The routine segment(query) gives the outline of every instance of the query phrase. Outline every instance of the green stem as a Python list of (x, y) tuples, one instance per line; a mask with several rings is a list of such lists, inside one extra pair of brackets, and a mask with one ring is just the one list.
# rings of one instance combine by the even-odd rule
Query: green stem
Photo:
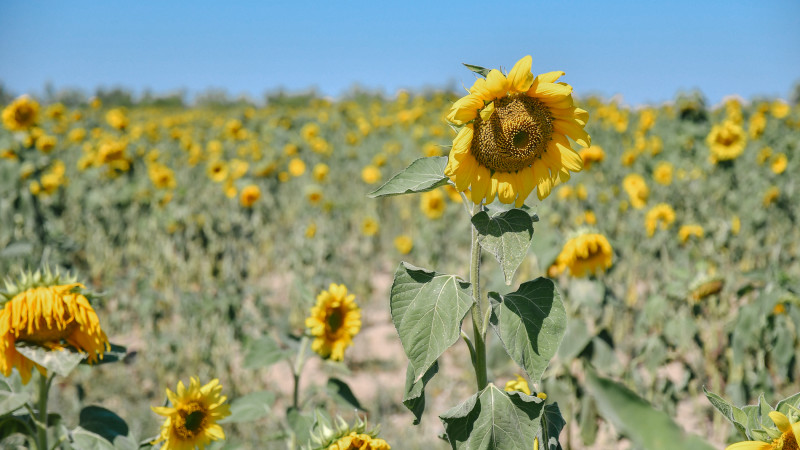
[(293, 396), (293, 407), (299, 410), (299, 396), (300, 378), (305, 361), (305, 351), (308, 340), (307, 336), (303, 334), (299, 347), (298, 354), (292, 369), (294, 381)]
[(47, 427), (48, 417), (47, 408), (48, 394), (50, 386), (50, 381), (46, 375), (39, 374), (38, 410), (37, 435), (37, 449), (48, 450), (47, 441)]
[[(472, 288), (472, 295), (475, 302), (472, 308), (473, 336), (473, 341), (475, 352), (475, 361), (474, 366), (476, 374), (477, 383), (479, 391), (484, 389), (488, 383), (486, 357), (486, 352), (484, 314), (488, 309), (488, 298), (485, 302), (481, 295), (480, 282), (480, 262), (481, 252), (480, 245), (478, 241), (478, 233), (474, 226), (472, 228), (472, 241), (470, 271), (470, 281)], [(481, 205), (479, 204), (473, 208), (473, 215), (477, 213), (481, 210)]]

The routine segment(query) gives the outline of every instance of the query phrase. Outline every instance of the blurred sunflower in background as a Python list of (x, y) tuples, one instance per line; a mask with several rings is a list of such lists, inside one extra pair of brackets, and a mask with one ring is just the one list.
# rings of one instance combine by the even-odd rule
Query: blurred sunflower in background
[(420, 202), (420, 210), (430, 219), (438, 219), (442, 217), (446, 208), (445, 196), (439, 188), (431, 191), (425, 192), (421, 195)]
[(746, 134), (744, 130), (741, 126), (730, 120), (727, 120), (722, 123), (713, 126), (706, 140), (710, 150), (712, 163), (734, 160), (743, 153), (746, 145)]
[(611, 246), (606, 237), (602, 234), (584, 231), (568, 241), (556, 259), (556, 273), (562, 273), (568, 268), (572, 276), (577, 277), (583, 277), (590, 273), (595, 274), (603, 272), (612, 266), (613, 258), (613, 251)]
[(671, 206), (665, 203), (662, 203), (655, 206), (648, 211), (645, 218), (645, 226), (648, 236), (651, 237), (655, 234), (656, 229), (660, 227), (660, 229), (665, 230), (669, 228), (675, 220), (675, 212)]
[(192, 450), (196, 447), (203, 448), (212, 441), (226, 439), (222, 427), (216, 422), (230, 415), (229, 405), (225, 403), (228, 397), (221, 395), (222, 388), (218, 379), (214, 379), (201, 387), (198, 377), (192, 377), (188, 388), (179, 380), (176, 392), (166, 389), (166, 394), (171, 406), (167, 407), (152, 407), (153, 412), (167, 418), (161, 428), (160, 435), (152, 444), (163, 442), (161, 450)]
[(636, 209), (640, 209), (645, 206), (649, 195), (649, 189), (643, 177), (637, 174), (628, 174), (623, 180), (623, 187), (629, 197), (631, 205)]
[(47, 370), (20, 354), (16, 347), (19, 342), (46, 348), (50, 350), (63, 350), (66, 345), (88, 354), (88, 363), (96, 363), (110, 347), (107, 337), (100, 325), (98, 317), (84, 292), (85, 286), (73, 280), (61, 280), (61, 276), (47, 270), (43, 272), (25, 273), (15, 282), (6, 282), (6, 291), (0, 297), (4, 302), (0, 311), (0, 372), (8, 378), (13, 368), (17, 369), (25, 385), (30, 379), (33, 366), (44, 376)]
[(570, 171), (577, 172), (583, 168), (583, 162), (579, 154), (573, 150), (568, 137), (584, 147), (591, 146), (591, 139), (584, 129), (589, 112), (574, 106), (571, 86), (558, 80), (565, 72), (556, 71), (534, 76), (531, 72), (532, 58), (526, 55), (505, 75), (497, 69), (490, 70), (485, 78), (478, 78), (467, 95), (454, 103), (447, 117), (447, 121), (462, 127), (454, 139), (445, 173), (455, 184), (458, 191), (470, 190), (470, 197), (474, 203), (491, 203), (496, 196), (503, 203), (513, 203), (520, 207), (534, 188), (540, 200), (548, 196), (553, 186), (570, 179)]
[(23, 131), (33, 126), (37, 121), (39, 113), (40, 107), (38, 103), (26, 94), (16, 99), (3, 110), (2, 115), (2, 120), (5, 127), (12, 131)]
[(342, 362), (345, 349), (352, 345), (352, 339), (361, 329), (361, 311), (355, 301), (355, 295), (349, 294), (346, 286), (342, 284), (338, 285), (332, 283), (327, 290), (323, 290), (317, 297), (317, 304), (311, 309), (310, 316), (306, 318), (305, 323), (311, 335), (315, 338), (310, 348), (324, 358)]

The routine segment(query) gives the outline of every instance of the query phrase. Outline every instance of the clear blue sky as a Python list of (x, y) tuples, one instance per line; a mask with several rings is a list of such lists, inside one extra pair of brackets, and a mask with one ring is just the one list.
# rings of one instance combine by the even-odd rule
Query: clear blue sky
[(16, 93), (41, 93), (46, 81), (60, 87), (78, 87), (90, 92), (97, 87), (123, 86), (140, 93), (145, 87), (161, 93), (185, 87), (191, 94), (210, 88), (223, 88), (233, 95), (245, 93), (260, 101), (264, 92), (280, 87), (292, 90), (314, 87), (323, 94), (337, 96), (355, 84), (393, 94), (397, 89), (470, 85), (474, 78), (460, 63), (509, 68), (524, 54), (532, 54), (534, 73), (563, 69), (577, 93), (622, 94), (629, 104), (672, 99), (678, 90), (699, 88), (713, 104), (727, 94), (785, 96), (800, 78), (800, 0), (726, 1), (587, 1), (579, 0), (508, 3), (488, 8), (489, 3), (402, 1), (247, 1), (231, 2), (196, 0), (189, 2), (137, 0), (129, 1), (0, 0), (0, 82)]

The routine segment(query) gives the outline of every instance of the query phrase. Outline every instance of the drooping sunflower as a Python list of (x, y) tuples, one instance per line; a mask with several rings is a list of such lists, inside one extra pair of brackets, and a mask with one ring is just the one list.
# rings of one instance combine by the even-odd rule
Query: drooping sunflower
[(497, 69), (491, 70), (485, 78), (478, 78), (466, 95), (454, 103), (447, 117), (448, 121), (462, 127), (454, 139), (445, 173), (455, 184), (459, 191), (470, 189), (470, 198), (477, 204), (484, 200), (490, 204), (496, 196), (503, 203), (513, 203), (520, 207), (534, 188), (540, 200), (548, 196), (553, 186), (568, 181), (571, 172), (579, 172), (583, 166), (582, 158), (572, 148), (568, 137), (584, 147), (591, 146), (591, 139), (584, 129), (589, 113), (574, 106), (571, 86), (558, 80), (565, 72), (556, 71), (534, 76), (531, 72), (532, 57), (526, 55), (505, 75)]
[(317, 303), (311, 310), (310, 316), (306, 318), (305, 324), (310, 330), (310, 334), (315, 337), (311, 348), (323, 358), (338, 361), (343, 361), (344, 350), (352, 344), (352, 339), (361, 329), (361, 311), (355, 301), (355, 295), (349, 294), (345, 285), (332, 283), (327, 290), (323, 290), (317, 297)]
[(17, 283), (7, 283), (7, 292), (2, 295), (6, 300), (0, 311), (0, 373), (6, 376), (10, 376), (12, 369), (16, 367), (25, 385), (29, 381), (34, 367), (42, 374), (46, 375), (46, 369), (36, 364), (21, 354), (16, 347), (16, 343), (25, 343), (47, 348), (51, 350), (61, 350), (67, 345), (88, 354), (88, 362), (93, 363), (102, 358), (105, 351), (110, 349), (108, 340), (100, 325), (97, 315), (83, 292), (84, 285), (71, 280), (63, 285), (59, 275), (47, 271), (33, 274), (24, 274)]
[(38, 103), (26, 94), (16, 99), (3, 110), (2, 115), (2, 120), (5, 127), (12, 131), (23, 131), (33, 126), (37, 121), (40, 108)]
[(260, 188), (256, 185), (250, 185), (243, 187), (240, 197), (240, 205), (246, 208), (250, 208), (261, 198), (261, 193)]
[(675, 211), (671, 206), (665, 203), (660, 203), (649, 210), (645, 217), (645, 226), (648, 236), (651, 237), (655, 234), (656, 229), (660, 227), (660, 229), (665, 230), (669, 228), (675, 220)]
[(605, 153), (603, 149), (599, 146), (594, 145), (589, 147), (581, 149), (579, 152), (579, 154), (583, 162), (583, 169), (589, 170), (592, 164), (596, 162), (602, 162), (605, 158)]
[(222, 388), (218, 379), (214, 379), (205, 385), (201, 386), (198, 378), (192, 376), (188, 390), (180, 380), (175, 393), (166, 388), (166, 393), (171, 406), (167, 407), (151, 407), (154, 412), (167, 418), (161, 428), (160, 435), (152, 444), (163, 442), (161, 450), (192, 450), (196, 447), (203, 448), (212, 441), (225, 439), (224, 430), (216, 422), (230, 415), (229, 405), (225, 403), (227, 397), (221, 394)]
[(612, 266), (613, 256), (612, 248), (606, 237), (601, 234), (586, 231), (567, 241), (556, 260), (556, 273), (563, 273), (568, 267), (572, 276), (577, 277), (583, 277), (590, 273), (595, 274), (603, 272)]
[(800, 448), (798, 444), (797, 437), (800, 433), (800, 422), (791, 423), (788, 417), (783, 413), (776, 411), (770, 411), (769, 416), (782, 434), (770, 443), (759, 441), (748, 441), (736, 443), (726, 447), (726, 450), (796, 450)]
[(623, 181), (623, 187), (629, 197), (632, 206), (637, 209), (643, 208), (646, 204), (649, 194), (649, 189), (643, 177), (637, 174), (628, 174)]
[(702, 226), (697, 224), (688, 224), (680, 227), (679, 232), (679, 238), (682, 243), (686, 243), (692, 235), (700, 239), (704, 237), (704, 230)]
[(373, 437), (368, 434), (354, 432), (342, 437), (327, 447), (327, 450), (390, 450), (391, 448), (389, 444), (383, 439)]

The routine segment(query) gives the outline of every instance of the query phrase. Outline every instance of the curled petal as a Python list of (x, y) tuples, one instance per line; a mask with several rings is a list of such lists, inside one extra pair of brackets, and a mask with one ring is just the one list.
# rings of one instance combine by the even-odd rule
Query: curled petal
[(518, 61), (511, 70), (508, 75), (509, 91), (514, 92), (526, 92), (530, 87), (533, 82), (533, 75), (531, 72), (532, 59), (529, 54)]

